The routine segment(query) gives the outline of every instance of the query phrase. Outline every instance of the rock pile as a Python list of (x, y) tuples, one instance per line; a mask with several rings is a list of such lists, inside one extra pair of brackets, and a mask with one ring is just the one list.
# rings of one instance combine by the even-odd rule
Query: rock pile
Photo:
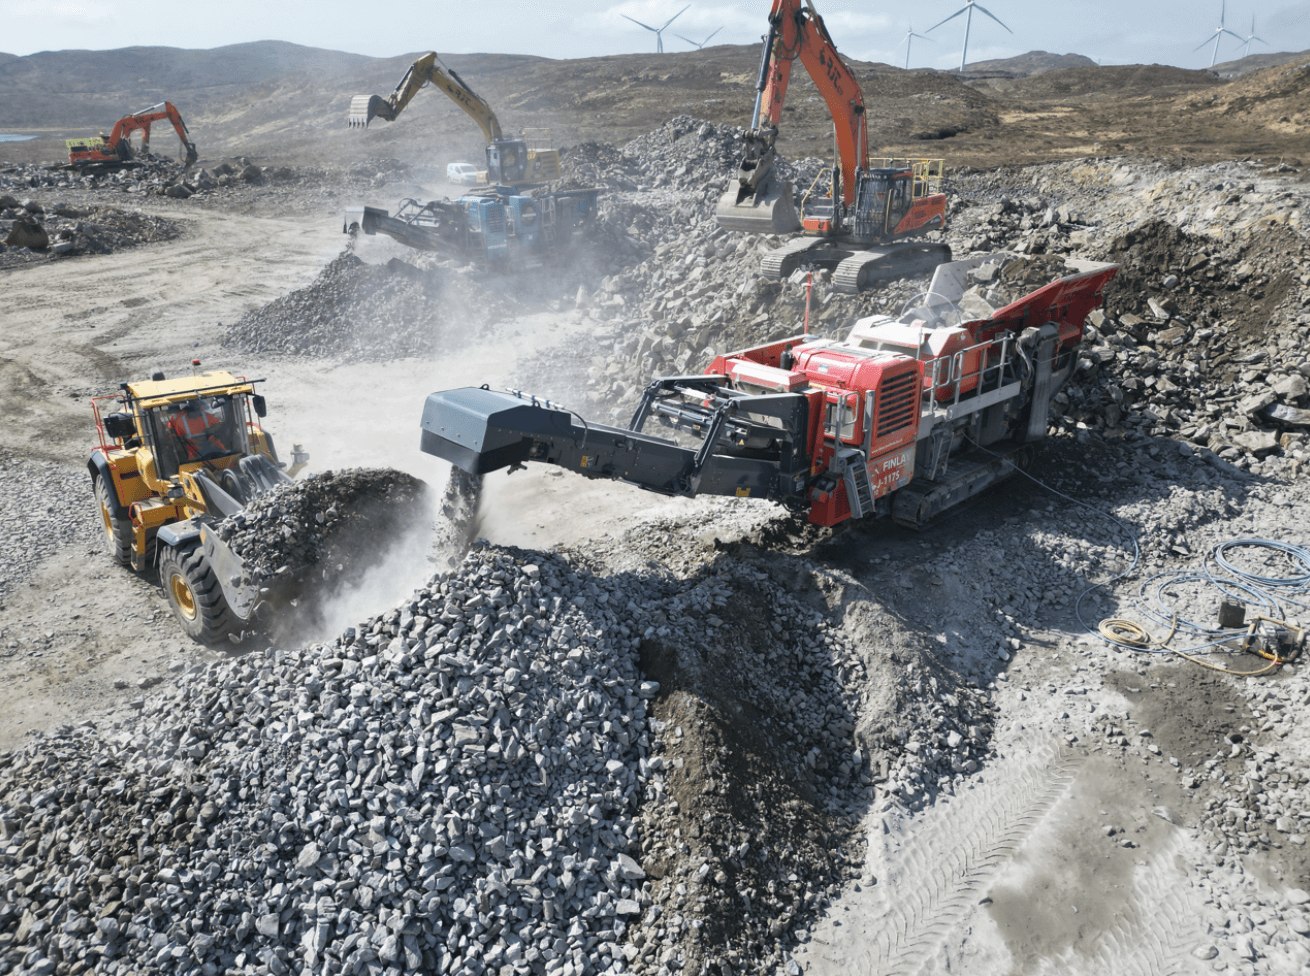
[(480, 549), (453, 575), (436, 578), (403, 607), (347, 633), (333, 645), (248, 656), (189, 676), (169, 697), (146, 704), (139, 720), (108, 730), (83, 723), (0, 761), (0, 952), (6, 968), (35, 972), (246, 972), (328, 971), (625, 973), (624, 936), (646, 904), (642, 870), (628, 852), (637, 836), (634, 816), (649, 769), (646, 699), (655, 689), (639, 681), (631, 633), (605, 605), (627, 598), (612, 581), (581, 579), (558, 558), (531, 562), (516, 553)]
[[(19, 461), (0, 454), (0, 544), (0, 608), (12, 589), (27, 579), (36, 567), (32, 554), (79, 543), (96, 543), (100, 536), (98, 525), (85, 516), (93, 506), (89, 480), (84, 469), (30, 460)], [(52, 499), (67, 499), (69, 504), (53, 503)], [(0, 646), (0, 656), (8, 650)]]
[[(943, 676), (899, 671), (895, 636), (827, 610), (819, 567), (743, 545), (705, 565), (703, 550), (658, 524), (583, 555), (560, 557), (479, 547), (453, 572), (439, 575), (400, 607), (355, 627), (331, 644), (245, 657), (188, 675), (165, 699), (141, 703), (141, 717), (113, 727), (69, 727), (0, 762), (0, 961), (34, 970), (169, 971), (394, 968), (400, 971), (490, 971), (590, 973), (673, 970), (765, 971), (863, 860), (855, 827), (876, 783), (912, 807), (966, 777), (984, 755), (990, 728), (986, 695)], [(228, 537), (251, 560), (273, 569), (288, 551), (273, 544), (262, 558), (241, 543), (245, 525)], [(676, 573), (652, 569), (651, 556), (685, 567)], [(635, 568), (598, 575), (594, 563)], [(271, 540), (285, 541), (270, 513)]]
[(392, 533), (404, 526), (422, 525), (421, 513), (426, 501), (426, 484), (395, 470), (351, 469), (340, 472), (328, 471), (278, 486), (253, 499), (244, 509), (218, 523), (217, 534), (243, 560), (250, 585), (261, 586), (277, 576), (286, 584), (312, 575), (315, 580), (332, 582), (361, 570), (362, 554), (389, 543)]
[(55, 256), (108, 253), (141, 244), (173, 239), (182, 233), (181, 224), (165, 218), (103, 206), (88, 208), (71, 206), (63, 201), (49, 204), (30, 198), (21, 200), (10, 194), (0, 194), (0, 258), (0, 268), (15, 266)]
[[(1245, 467), (1255, 464), (1282, 449), (1295, 469), (1310, 444), (1310, 410), (1305, 409), (1310, 388), (1310, 361), (1301, 343), (1310, 337), (1310, 322), (1280, 325), (1275, 310), (1290, 288), (1286, 271), (1272, 298), (1273, 308), (1262, 309), (1241, 286), (1255, 272), (1249, 262), (1227, 275), (1221, 269), (1232, 261), (1203, 251), (1187, 256), (1201, 244), (1168, 225), (1153, 221), (1114, 241), (1106, 257), (1122, 265), (1106, 294), (1106, 309), (1092, 313), (1076, 378), (1055, 400), (1063, 425), (1121, 437), (1126, 431), (1173, 437), (1191, 444), (1179, 449), (1208, 450)], [(967, 317), (981, 317), (1065, 273), (1060, 256), (1018, 257), (971, 272), (975, 284), (963, 302)], [(1284, 230), (1272, 247), (1283, 253), (1304, 243)], [(1249, 240), (1238, 246), (1238, 253), (1248, 253), (1256, 244)], [(1178, 297), (1153, 294), (1166, 289)]]
[(246, 314), (227, 330), (226, 343), (247, 352), (273, 352), (317, 356), (348, 356), (355, 359), (378, 360), (433, 354), (440, 347), (453, 309), (443, 301), (448, 277), (439, 271), (422, 271), (414, 265), (395, 259), (384, 265), (368, 265), (350, 253), (344, 253), (327, 265), (312, 284)]

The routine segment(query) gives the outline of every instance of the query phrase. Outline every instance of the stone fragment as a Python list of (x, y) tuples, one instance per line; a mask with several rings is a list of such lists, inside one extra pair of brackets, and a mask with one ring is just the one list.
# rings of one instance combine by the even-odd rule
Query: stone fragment
[(34, 218), (21, 218), (14, 221), (4, 241), (6, 245), (18, 248), (30, 248), (34, 250), (42, 250), (49, 246), (50, 238), (44, 226)]

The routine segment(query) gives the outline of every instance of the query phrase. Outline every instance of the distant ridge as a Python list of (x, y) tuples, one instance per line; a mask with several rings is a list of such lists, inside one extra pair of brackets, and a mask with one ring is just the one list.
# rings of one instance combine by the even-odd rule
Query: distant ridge
[(290, 71), (311, 68), (331, 72), (376, 60), (365, 56), (324, 50), (278, 41), (259, 41), (203, 50), (193, 50), (165, 47), (134, 47), (104, 51), (75, 50), (39, 53), (22, 57), (0, 55), (0, 87), (55, 93), (69, 92), (90, 93), (202, 89), (216, 85), (251, 85)]
[(1088, 67), (1097, 68), (1097, 63), (1090, 58), (1077, 54), (1060, 55), (1042, 51), (1035, 51), (1010, 58), (991, 60), (967, 64), (964, 74), (964, 78), (993, 77), (1024, 78), (1042, 74), (1054, 70)]
[(167, 47), (135, 47), (103, 51), (72, 51), (42, 52), (27, 56), (0, 55), (0, 130), (16, 130), (57, 127), (102, 129), (123, 115), (167, 99), (175, 103), (188, 121), (236, 92), (291, 72), (311, 70), (322, 75), (338, 74), (378, 60), (365, 56), (324, 50), (278, 41), (259, 41), (203, 50), (191, 50)]
[(1235, 60), (1216, 64), (1213, 69), (1222, 78), (1230, 80), (1273, 67), (1277, 67), (1310, 55), (1310, 50), (1292, 53), (1288, 52), (1266, 53), (1258, 54)]

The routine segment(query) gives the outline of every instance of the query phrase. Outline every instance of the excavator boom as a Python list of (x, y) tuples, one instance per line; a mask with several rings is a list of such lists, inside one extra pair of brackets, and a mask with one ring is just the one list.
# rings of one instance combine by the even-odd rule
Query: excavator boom
[(856, 170), (865, 167), (868, 153), (867, 123), (863, 95), (855, 77), (845, 65), (823, 21), (809, 0), (773, 0), (760, 72), (746, 155), (739, 170), (737, 184), (722, 199), (715, 217), (725, 229), (759, 233), (783, 234), (800, 230), (803, 224), (793, 208), (791, 186), (773, 177), (774, 145), (783, 113), (793, 62), (800, 59), (824, 98), (834, 121), (839, 165), (834, 175), (845, 205), (854, 201)]
[(353, 97), (348, 121), (351, 126), (366, 127), (373, 118), (379, 117), (392, 122), (407, 106), (421, 88), (429, 83), (443, 92), (472, 118), (481, 128), (488, 143), (500, 141), (503, 135), (498, 119), (489, 105), (479, 96), (452, 70), (441, 65), (436, 52), (429, 52), (411, 65), (391, 95), (385, 98), (376, 95)]

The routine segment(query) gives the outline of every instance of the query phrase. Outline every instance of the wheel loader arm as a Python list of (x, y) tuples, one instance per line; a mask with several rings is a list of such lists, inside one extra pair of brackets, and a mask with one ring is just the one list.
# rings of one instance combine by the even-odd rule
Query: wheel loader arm
[(438, 54), (430, 51), (411, 65), (393, 92), (384, 99), (378, 96), (358, 96), (353, 99), (349, 119), (350, 125), (366, 127), (373, 118), (379, 117), (392, 122), (409, 104), (423, 86), (430, 83), (444, 93), (471, 117), (481, 128), (488, 143), (500, 140), (503, 134), (498, 120), (492, 108), (452, 71), (439, 64)]

